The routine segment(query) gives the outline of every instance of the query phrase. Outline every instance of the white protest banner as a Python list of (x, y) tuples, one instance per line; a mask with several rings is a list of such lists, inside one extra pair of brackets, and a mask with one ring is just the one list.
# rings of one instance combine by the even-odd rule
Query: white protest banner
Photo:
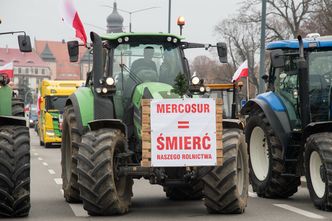
[(216, 155), (216, 103), (215, 99), (209, 98), (202, 98), (192, 99), (189, 98), (185, 99), (155, 99), (151, 100), (151, 156), (151, 166), (156, 167), (170, 167), (193, 166), (213, 166), (217, 164)]

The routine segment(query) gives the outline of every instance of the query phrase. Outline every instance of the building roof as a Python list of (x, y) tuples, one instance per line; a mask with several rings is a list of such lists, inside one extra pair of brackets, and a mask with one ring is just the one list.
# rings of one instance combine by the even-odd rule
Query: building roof
[(52, 53), (55, 58), (56, 65), (57, 79), (70, 80), (76, 80), (80, 79), (80, 67), (79, 63), (81, 58), (85, 55), (86, 48), (82, 47), (79, 48), (79, 62), (73, 63), (70, 62), (67, 47), (67, 45), (65, 41), (52, 41), (36, 40), (35, 42), (35, 46), (36, 52), (40, 55), (42, 54), (45, 49), (46, 45)]
[(43, 51), (40, 55), (41, 58), (45, 61), (55, 61), (55, 58), (49, 47), (47, 43), (46, 43), (45, 47)]
[(117, 4), (115, 1), (113, 4), (113, 9), (112, 13), (108, 16), (106, 20), (107, 22), (107, 31), (108, 33), (115, 32), (122, 32), (123, 30), (123, 23), (124, 19), (123, 18), (118, 12), (117, 8)]
[(13, 62), (14, 67), (48, 67), (47, 63), (44, 62), (38, 55), (35, 51), (28, 53), (21, 52), (19, 49), (13, 48), (0, 48), (0, 66), (1, 66), (8, 63)]

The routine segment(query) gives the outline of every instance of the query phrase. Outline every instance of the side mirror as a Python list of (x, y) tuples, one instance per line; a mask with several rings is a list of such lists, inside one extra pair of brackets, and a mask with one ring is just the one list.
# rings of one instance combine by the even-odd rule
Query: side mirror
[(217, 44), (217, 48), (219, 59), (221, 63), (227, 63), (227, 47), (226, 43), (220, 42), (218, 43)]
[(18, 40), (19, 48), (21, 52), (31, 52), (32, 50), (30, 38), (28, 35), (18, 35)]
[(271, 51), (271, 63), (274, 68), (277, 68), (284, 67), (285, 60), (284, 57), (284, 53), (281, 49), (278, 49)]
[(76, 62), (78, 61), (79, 49), (79, 45), (78, 41), (71, 41), (67, 42), (67, 47), (70, 60), (70, 62)]

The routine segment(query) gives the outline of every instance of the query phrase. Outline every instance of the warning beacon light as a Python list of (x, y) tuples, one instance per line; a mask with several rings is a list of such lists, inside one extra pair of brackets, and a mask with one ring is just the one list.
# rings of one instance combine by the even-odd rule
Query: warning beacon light
[(179, 16), (177, 20), (177, 24), (180, 28), (180, 35), (182, 35), (182, 31), (183, 27), (185, 24), (185, 18), (183, 16)]

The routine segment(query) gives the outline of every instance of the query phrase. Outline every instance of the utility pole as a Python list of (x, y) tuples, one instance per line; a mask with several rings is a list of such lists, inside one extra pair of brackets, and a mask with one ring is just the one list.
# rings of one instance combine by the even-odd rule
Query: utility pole
[(259, 93), (262, 93), (264, 90), (264, 86), (265, 82), (263, 81), (262, 77), (265, 73), (265, 46), (266, 20), (266, 0), (262, 0), (262, 12), (261, 19), (262, 17), (261, 24), (261, 28), (260, 51), (260, 61), (259, 78)]
[(169, 0), (169, 5), (168, 20), (168, 33), (171, 33), (171, 0)]

